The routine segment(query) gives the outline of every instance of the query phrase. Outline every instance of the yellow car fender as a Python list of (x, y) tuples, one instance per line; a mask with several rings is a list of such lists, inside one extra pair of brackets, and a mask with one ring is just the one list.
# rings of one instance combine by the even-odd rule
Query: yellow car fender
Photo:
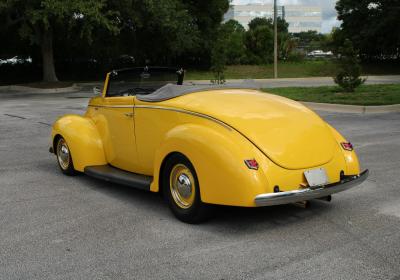
[(90, 119), (88, 118), (77, 115), (65, 115), (56, 121), (53, 126), (52, 130), (53, 148), (56, 153), (56, 141), (59, 136), (63, 137), (66, 141), (70, 149), (75, 170), (83, 172), (86, 166), (101, 165), (107, 164), (104, 153), (103, 144), (96, 127)]
[(327, 123), (328, 127), (332, 130), (333, 135), (337, 142), (341, 151), (342, 151), (346, 164), (346, 168), (345, 175), (356, 175), (360, 173), (360, 167), (358, 158), (354, 150), (354, 148), (352, 151), (344, 150), (341, 145), (341, 143), (346, 142), (348, 142), (337, 130), (328, 124)]
[[(162, 173), (163, 164), (169, 155), (175, 152), (178, 152), (184, 155), (190, 160), (194, 167), (199, 181), (201, 200), (206, 203), (239, 206), (254, 206), (254, 197), (258, 194), (272, 191), (269, 186), (262, 163), (265, 159), (261, 152), (242, 136), (237, 132), (217, 124), (207, 127), (196, 124), (183, 124), (173, 128), (166, 134), (161, 147), (156, 151), (154, 165), (154, 179), (150, 190), (155, 192), (159, 191), (160, 176)], [(252, 170), (247, 167), (244, 162), (245, 159), (256, 159), (260, 164), (259, 170)]]

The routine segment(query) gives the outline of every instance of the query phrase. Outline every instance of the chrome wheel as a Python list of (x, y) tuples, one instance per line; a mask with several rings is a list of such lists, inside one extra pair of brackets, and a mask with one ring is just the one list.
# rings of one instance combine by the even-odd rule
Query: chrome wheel
[(63, 138), (60, 138), (57, 144), (57, 157), (60, 167), (64, 170), (68, 170), (69, 167), (71, 162), (71, 157), (70, 152), (68, 146), (66, 142)]
[(201, 199), (200, 186), (195, 168), (188, 158), (182, 154), (178, 153), (173, 153), (175, 154), (169, 155), (162, 170), (161, 186), (164, 197), (174, 215), (180, 220), (184, 222), (193, 224), (202, 222), (209, 218), (212, 212), (212, 208), (210, 205), (203, 203)]
[(191, 207), (195, 200), (195, 180), (193, 175), (189, 168), (182, 164), (176, 164), (172, 169), (170, 175), (170, 190), (172, 197), (174, 201), (177, 206), (183, 209), (187, 209)]

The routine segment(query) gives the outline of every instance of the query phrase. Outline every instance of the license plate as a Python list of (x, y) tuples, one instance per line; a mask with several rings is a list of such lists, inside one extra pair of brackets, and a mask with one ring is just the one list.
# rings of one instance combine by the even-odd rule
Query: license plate
[(304, 172), (305, 177), (310, 187), (312, 187), (324, 185), (329, 184), (329, 180), (325, 170), (324, 168), (317, 168), (319, 169), (308, 170)]

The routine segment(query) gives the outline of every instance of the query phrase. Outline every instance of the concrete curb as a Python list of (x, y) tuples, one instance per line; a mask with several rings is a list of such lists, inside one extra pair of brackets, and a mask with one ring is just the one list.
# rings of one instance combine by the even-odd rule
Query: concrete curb
[(100, 81), (96, 82), (95, 81), (93, 82), (89, 82), (75, 83), (74, 85), (81, 87), (83, 86), (96, 87), (96, 86), (98, 87), (102, 87), (104, 85), (104, 81)]
[(0, 91), (10, 91), (22, 93), (39, 93), (46, 94), (59, 93), (76, 92), (80, 90), (82, 88), (77, 85), (78, 84), (74, 84), (70, 87), (58, 88), (48, 88), (50, 89), (37, 88), (22, 86), (14, 85), (6, 86), (2, 86), (0, 87)]
[(305, 106), (313, 110), (325, 111), (329, 112), (344, 113), (355, 113), (366, 114), (381, 113), (385, 113), (400, 112), (400, 104), (389, 105), (373, 106), (362, 106), (354, 105), (332, 104), (324, 103), (304, 102), (300, 102)]

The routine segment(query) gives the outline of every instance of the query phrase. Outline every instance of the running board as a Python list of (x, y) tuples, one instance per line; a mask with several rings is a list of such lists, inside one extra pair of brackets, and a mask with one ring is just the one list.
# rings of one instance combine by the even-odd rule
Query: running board
[(129, 172), (113, 167), (109, 165), (102, 165), (100, 166), (89, 166), (84, 168), (84, 173), (89, 176), (109, 182), (136, 188), (138, 189), (150, 191), (150, 185), (154, 177), (142, 175)]

